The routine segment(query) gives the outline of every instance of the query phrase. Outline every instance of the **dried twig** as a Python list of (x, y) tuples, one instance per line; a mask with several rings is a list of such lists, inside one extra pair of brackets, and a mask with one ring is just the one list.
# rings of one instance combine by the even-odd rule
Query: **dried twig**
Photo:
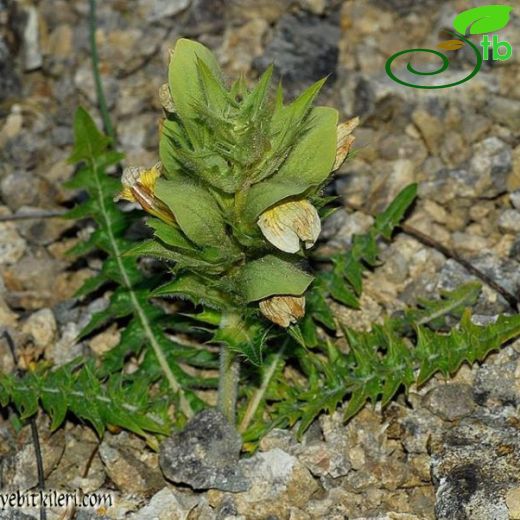
[[(39, 436), (36, 421), (36, 416), (32, 416), (29, 420), (31, 428), (32, 438), (34, 446), (37, 467), (38, 479), (38, 486), (42, 493), (45, 489), (45, 478), (41, 448), (39, 440)], [(46, 520), (46, 511), (44, 506), (40, 503), (40, 520)]]
[(440, 243), (413, 227), (406, 224), (401, 224), (400, 227), (403, 232), (413, 237), (422, 243), (441, 252), (445, 256), (453, 260), (461, 265), (469, 272), (481, 280), (492, 289), (502, 296), (513, 309), (519, 309), (520, 300), (506, 289), (459, 254)]
[[(45, 488), (45, 478), (41, 448), (35, 415), (29, 419), (34, 447), (37, 468), (38, 480), (38, 487), (43, 492)], [(22, 372), (18, 367), (19, 358), (16, 351), (16, 346), (14, 340), (7, 330), (4, 330), (2, 334), (6, 341), (10, 351), (17, 372)], [(46, 511), (44, 506), (40, 504), (40, 520), (47, 520)]]
[[(520, 309), (520, 299), (511, 293), (485, 273), (483, 272), (457, 252), (452, 250), (439, 242), (410, 225), (403, 223), (397, 226), (400, 229), (406, 234), (414, 238), (423, 244), (437, 250), (445, 256), (457, 262), (469, 272), (481, 280), (485, 284), (503, 297), (513, 309)], [(351, 209), (362, 212), (369, 215), (372, 214), (362, 207), (345, 200), (344, 204)]]
[(100, 444), (96, 442), (96, 444), (88, 459), (84, 470), (82, 476), (82, 478), (87, 478), (91, 466), (96, 454), (98, 453), (99, 448)]
[(67, 210), (39, 210), (25, 213), (20, 213), (9, 215), (0, 215), (0, 222), (5, 222), (22, 220), (37, 219), (44, 219), (51, 218), (62, 217), (66, 214)]

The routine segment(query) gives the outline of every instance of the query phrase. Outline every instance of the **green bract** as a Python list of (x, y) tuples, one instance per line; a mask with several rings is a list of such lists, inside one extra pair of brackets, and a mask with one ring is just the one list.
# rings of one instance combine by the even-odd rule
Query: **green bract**
[[(156, 294), (186, 297), (195, 302), (229, 310), (276, 295), (301, 296), (313, 280), (300, 266), (302, 254), (289, 255), (277, 250), (263, 235), (256, 221), (263, 212), (287, 201), (312, 198), (314, 203), (319, 202), (319, 190), (330, 174), (336, 159), (338, 112), (332, 108), (311, 106), (325, 80), (315, 83), (289, 104), (284, 104), (281, 87), (272, 88), (272, 67), (262, 75), (255, 87), (249, 89), (242, 77), (227, 87), (214, 55), (201, 44), (180, 38), (172, 51), (168, 76), (171, 101), (167, 103), (160, 139), (161, 177), (147, 193), (174, 214), (174, 224), (151, 218), (148, 223), (154, 230), (154, 239), (135, 248), (129, 254), (150, 255), (172, 262), (173, 281), (163, 286)], [(274, 233), (279, 228), (273, 216)]]

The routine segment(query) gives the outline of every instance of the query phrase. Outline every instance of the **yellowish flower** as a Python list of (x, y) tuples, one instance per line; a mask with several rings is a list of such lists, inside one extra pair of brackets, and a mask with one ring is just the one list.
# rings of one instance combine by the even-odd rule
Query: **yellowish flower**
[(150, 170), (142, 167), (132, 167), (126, 168), (123, 172), (121, 180), (123, 188), (115, 200), (125, 200), (139, 203), (144, 210), (166, 222), (173, 224), (176, 222), (174, 216), (168, 207), (159, 199), (155, 195), (155, 188), (157, 180), (160, 176), (161, 167), (161, 163), (157, 163)]
[(259, 302), (259, 307), (262, 314), (268, 319), (276, 324), (286, 328), (304, 316), (305, 312), (305, 297), (285, 296), (274, 296)]
[(355, 117), (337, 126), (337, 146), (335, 164), (334, 162), (333, 171), (337, 170), (344, 162), (350, 150), (355, 138), (352, 134), (353, 130), (359, 125), (359, 117)]
[(316, 208), (307, 200), (303, 200), (283, 202), (267, 210), (261, 214), (257, 222), (263, 234), (268, 241), (276, 247), (281, 250), (288, 253), (297, 253), (300, 249), (300, 240), (303, 241), (306, 248), (312, 247), (316, 241), (321, 231), (321, 222)]

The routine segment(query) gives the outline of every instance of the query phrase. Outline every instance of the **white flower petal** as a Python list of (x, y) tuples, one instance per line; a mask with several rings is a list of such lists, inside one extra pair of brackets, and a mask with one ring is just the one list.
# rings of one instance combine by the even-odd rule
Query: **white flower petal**
[(269, 242), (282, 251), (289, 253), (294, 253), (298, 252), (300, 248), (299, 237), (293, 230), (280, 222), (276, 212), (272, 210), (267, 210), (258, 218), (258, 224), (264, 236)]
[(266, 239), (276, 247), (281, 250), (288, 253), (297, 253), (300, 249), (300, 240), (302, 240), (306, 248), (312, 247), (316, 241), (321, 231), (321, 223), (318, 212), (310, 202), (306, 200), (292, 201), (282, 203), (267, 210), (259, 217), (258, 224)]

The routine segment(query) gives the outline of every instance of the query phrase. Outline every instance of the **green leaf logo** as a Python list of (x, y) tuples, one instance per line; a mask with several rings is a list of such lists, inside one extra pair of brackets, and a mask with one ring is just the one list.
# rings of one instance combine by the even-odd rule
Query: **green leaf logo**
[(488, 5), (474, 8), (464, 11), (458, 14), (453, 23), (455, 29), (461, 34), (466, 35), (469, 29), (469, 34), (480, 34), (498, 31), (508, 24), (510, 17), (511, 7), (502, 5)]

